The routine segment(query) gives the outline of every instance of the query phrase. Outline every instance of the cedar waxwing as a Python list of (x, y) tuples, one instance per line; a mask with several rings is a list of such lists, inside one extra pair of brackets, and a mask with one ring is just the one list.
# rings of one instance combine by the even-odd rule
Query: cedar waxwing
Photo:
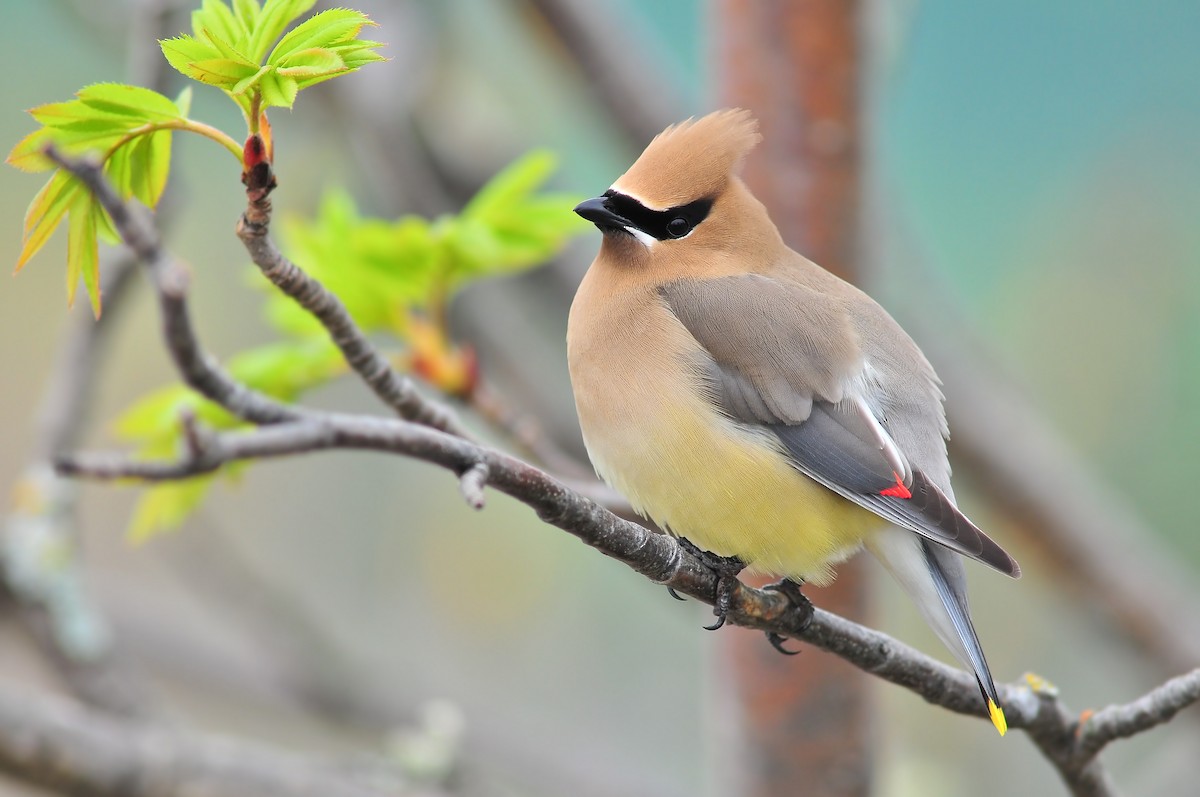
[(1019, 565), (955, 507), (945, 441), (948, 431), (937, 376), (917, 345), (874, 300), (786, 246), (766, 210), (737, 175), (742, 160), (760, 139), (754, 118), (744, 110), (725, 110), (665, 129), (607, 192), (574, 208), (603, 232), (602, 244), (572, 303), (567, 332), (569, 370), (586, 449), (599, 475), (659, 526), (703, 549), (756, 571), (823, 586), (833, 579), (833, 567), (864, 545), (891, 571), (950, 650), (975, 674), (992, 720), (1002, 735), (1007, 728), (991, 675), (969, 614), (962, 554), (1018, 578)]

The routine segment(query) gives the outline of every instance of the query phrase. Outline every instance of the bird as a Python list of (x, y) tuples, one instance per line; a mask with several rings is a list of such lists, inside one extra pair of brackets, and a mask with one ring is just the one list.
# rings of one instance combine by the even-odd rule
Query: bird
[(958, 510), (950, 480), (944, 396), (933, 367), (909, 335), (869, 296), (788, 247), (766, 209), (740, 177), (742, 162), (761, 139), (756, 119), (744, 109), (725, 109), (667, 127), (604, 193), (573, 208), (602, 232), (600, 248), (577, 289), (567, 323), (567, 361), (583, 442), (596, 472), (640, 514), (707, 555), (706, 563), (733, 563), (719, 572), (718, 627), (740, 569), (783, 578), (784, 585), (828, 585), (838, 564), (865, 547), (889, 570), (948, 649), (975, 675), (988, 717), (1003, 736), (1008, 724), (968, 606), (964, 556), (1017, 579), (1018, 562)]

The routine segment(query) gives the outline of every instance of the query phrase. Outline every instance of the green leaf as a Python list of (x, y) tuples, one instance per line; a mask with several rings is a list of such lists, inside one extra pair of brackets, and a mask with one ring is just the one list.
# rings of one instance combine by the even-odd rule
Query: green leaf
[[(288, 24), (314, 6), (314, 0), (269, 0), (260, 7), (257, 0), (233, 0), (233, 9), (218, 0), (205, 0), (201, 9), (192, 14), (192, 34), (159, 41), (165, 57), (173, 67), (191, 79), (226, 90), (248, 116), (256, 96), (264, 107), (292, 107), (299, 89), (357, 69), (364, 64), (384, 59), (372, 50), (383, 45), (354, 39), (364, 26), (375, 24), (362, 12), (333, 8), (315, 15), (284, 34)], [(266, 49), (276, 43), (269, 56)]]
[(88, 86), (80, 90), (77, 95), (80, 102), (86, 107), (115, 115), (128, 117), (139, 124), (155, 119), (182, 119), (179, 108), (173, 101), (156, 91), (138, 86), (113, 83), (101, 83)]
[(157, 484), (147, 488), (139, 498), (127, 534), (129, 541), (136, 543), (141, 543), (160, 533), (177, 529), (190, 514), (200, 505), (216, 478), (210, 474), (179, 481)]
[(577, 199), (563, 195), (536, 193), (555, 168), (555, 158), (546, 151), (534, 151), (522, 157), (499, 173), (472, 198), (459, 217), (439, 221), (439, 234), (448, 252), (448, 282), (453, 288), (473, 279), (518, 271), (543, 263), (557, 253), (569, 237), (587, 229), (587, 224), (570, 211)]
[(269, 55), (267, 60), (267, 64), (278, 65), (290, 56), (301, 51), (313, 48), (326, 48), (343, 41), (354, 39), (363, 26), (375, 25), (363, 12), (347, 9), (330, 9), (319, 13), (297, 26), (284, 36)]
[(281, 75), (275, 70), (271, 70), (262, 76), (259, 82), (259, 89), (262, 95), (262, 103), (264, 108), (273, 106), (291, 108), (297, 95), (299, 87), (294, 78)]
[(543, 184), (556, 167), (556, 159), (552, 152), (544, 150), (535, 150), (521, 157), (496, 174), (484, 187), (479, 190), (463, 209), (462, 215), (482, 217), (504, 205), (518, 201)]
[(182, 36), (161, 40), (159, 44), (164, 56), (170, 65), (185, 76), (207, 83), (200, 75), (204, 73), (192, 65), (196, 63), (220, 58), (221, 54), (216, 48), (206, 42), (200, 41), (190, 36)]
[(107, 230), (110, 225), (108, 214), (94, 197), (90, 197), (89, 217), (86, 228), (90, 237), (90, 243), (93, 260), (90, 264), (85, 263), (82, 272), (85, 288), (89, 297), (94, 317), (98, 319), (101, 314), (101, 303), (102, 299), (100, 290), (97, 236), (101, 229)]
[[(71, 101), (41, 105), (29, 113), (44, 126), (24, 137), (9, 154), (8, 161), (18, 168), (34, 172), (54, 167), (42, 153), (50, 143), (69, 156), (99, 149), (104, 170), (122, 199), (133, 196), (153, 208), (162, 196), (169, 175), (171, 128), (184, 124), (191, 93), (182, 93), (177, 102), (147, 88), (110, 83), (99, 83), (83, 87)], [(35, 196), (26, 213), (22, 247), (16, 267), (18, 272), (43, 246), (69, 212), (66, 283), (69, 303), (73, 301), (80, 280), (84, 281), (94, 313), (99, 316), (98, 238), (114, 242), (117, 236), (110, 219), (71, 175), (58, 170)]]
[(210, 38), (218, 38), (236, 48), (238, 44), (247, 40), (247, 31), (228, 6), (218, 0), (203, 0), (202, 8), (192, 13), (192, 31), (198, 38), (206, 31)]
[(316, 0), (267, 0), (251, 38), (251, 46), (248, 55), (260, 64), (270, 48), (279, 38), (290, 23), (313, 6)]
[(268, 66), (263, 66), (252, 75), (245, 78), (234, 85), (229, 91), (235, 95), (242, 95), (259, 83), (263, 77), (271, 72), (272, 68)]
[[(284, 218), (282, 233), (286, 249), (296, 262), (341, 299), (358, 324), (369, 332), (393, 329), (407, 306), (426, 301), (439, 271), (436, 264), (437, 249), (427, 220), (411, 217), (395, 222), (361, 218), (350, 196), (341, 191), (326, 192), (316, 219)], [(323, 329), (291, 300), (273, 291), (268, 300), (268, 318), (280, 329), (294, 335), (323, 335)]]
[(277, 399), (290, 402), (296, 400), (301, 393), (326, 382), (343, 372), (346, 366), (337, 347), (327, 339), (283, 342), (260, 347), (240, 354), (230, 360), (230, 372), (242, 382)]
[(23, 246), (17, 262), (16, 271), (20, 271), (30, 258), (39, 251), (53, 233), (82, 189), (80, 183), (69, 173), (59, 169), (35, 196), (27, 209), (24, 224)]
[[(252, 388), (284, 401), (294, 401), (303, 392), (325, 383), (344, 372), (346, 365), (335, 345), (326, 338), (276, 343), (241, 353), (230, 360), (228, 367), (234, 377)], [(125, 411), (115, 424), (118, 437), (137, 444), (140, 457), (162, 459), (175, 457), (182, 444), (181, 417), (185, 411), (209, 428), (226, 430), (246, 426), (240, 420), (183, 385), (176, 384), (151, 392)], [(140, 499), (131, 522), (130, 535), (138, 541), (158, 532), (178, 527), (202, 501), (217, 474), (212, 474), (169, 484), (156, 485), (147, 489)], [(241, 467), (236, 464), (224, 466), (221, 472), (230, 475)]]
[(109, 214), (96, 202), (96, 206), (99, 210), (97, 217), (97, 232), (100, 239), (110, 245), (117, 245), (121, 240), (120, 236), (115, 227)]
[(311, 48), (289, 55), (277, 68), (278, 74), (293, 77), (311, 77), (344, 71), (348, 68), (342, 58), (335, 51), (324, 48)]
[(67, 283), (68, 305), (73, 304), (78, 283), (81, 277), (87, 286), (94, 314), (99, 318), (100, 312), (100, 299), (98, 287), (98, 248), (96, 224), (92, 209), (94, 202), (90, 193), (82, 190), (76, 192), (69, 210), (69, 222), (67, 248)]
[(233, 0), (233, 6), (235, 15), (242, 27), (247, 31), (252, 31), (256, 25), (260, 12), (260, 8), (257, 0)]
[(175, 100), (175, 104), (181, 119), (185, 119), (189, 116), (191, 107), (193, 94), (190, 85), (181, 90)]
[(23, 171), (30, 172), (36, 172), (45, 171), (56, 168), (55, 164), (43, 155), (44, 148), (52, 140), (52, 131), (46, 128), (40, 128), (27, 135), (11, 150), (6, 159), (7, 163)]
[(190, 64), (190, 76), (199, 81), (207, 84), (230, 89), (239, 82), (258, 73), (258, 67), (251, 62), (224, 58), (214, 58), (196, 61)]

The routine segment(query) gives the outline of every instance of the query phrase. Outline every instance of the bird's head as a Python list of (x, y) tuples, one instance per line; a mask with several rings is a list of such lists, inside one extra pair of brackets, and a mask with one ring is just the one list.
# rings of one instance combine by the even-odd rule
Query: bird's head
[(604, 234), (602, 253), (639, 265), (681, 267), (705, 256), (731, 255), (743, 258), (756, 251), (764, 251), (778, 244), (778, 233), (761, 203), (753, 197), (739, 177), (740, 165), (750, 150), (761, 140), (756, 121), (747, 110), (735, 109), (715, 112), (703, 117), (673, 125), (654, 138), (634, 164), (605, 193), (578, 205), (574, 212), (595, 224)]

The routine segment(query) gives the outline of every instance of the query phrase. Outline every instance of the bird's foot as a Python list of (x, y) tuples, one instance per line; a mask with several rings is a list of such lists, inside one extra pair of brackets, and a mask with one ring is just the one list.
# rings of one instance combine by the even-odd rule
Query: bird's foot
[(733, 593), (739, 584), (737, 576), (746, 566), (738, 557), (726, 557), (702, 550), (685, 538), (680, 537), (679, 544), (700, 560), (704, 565), (715, 573), (718, 579), (713, 612), (717, 619), (715, 623), (709, 626), (703, 626), (707, 630), (717, 630), (724, 625), (729, 611)]
[[(782, 579), (781, 581), (767, 585), (764, 589), (779, 592), (789, 599), (795, 610), (801, 612), (800, 629), (805, 628), (812, 620), (815, 611), (812, 603), (801, 591), (802, 583), (789, 579)], [(785, 655), (796, 655), (802, 651), (796, 650), (789, 650), (784, 645), (787, 638), (777, 632), (769, 631), (766, 634), (768, 641), (774, 649)]]

